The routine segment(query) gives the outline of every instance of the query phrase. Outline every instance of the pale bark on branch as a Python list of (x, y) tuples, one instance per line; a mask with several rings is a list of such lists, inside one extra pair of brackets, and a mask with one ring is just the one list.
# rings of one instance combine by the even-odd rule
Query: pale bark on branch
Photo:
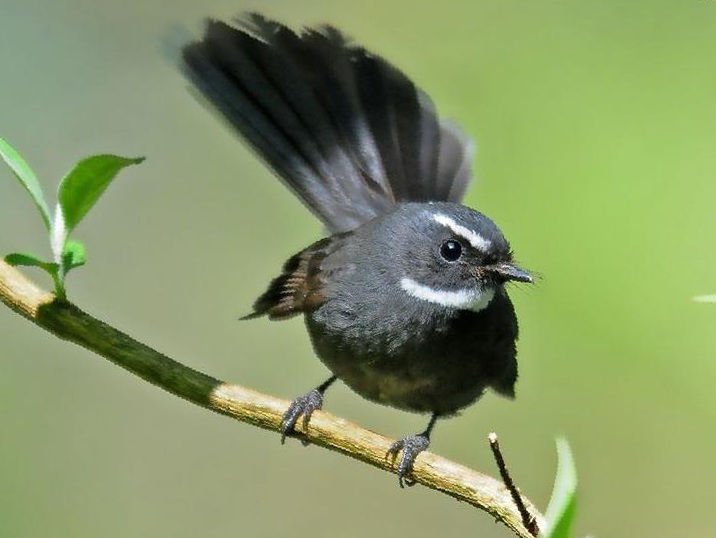
[[(287, 401), (262, 394), (253, 390), (224, 382), (185, 366), (133, 339), (129, 336), (84, 312), (70, 302), (56, 300), (53, 294), (40, 288), (14, 268), (0, 259), (0, 300), (13, 310), (37, 325), (62, 339), (73, 342), (107, 359), (143, 379), (171, 393), (208, 409), (265, 429), (279, 431), (281, 417), (289, 405)], [(531, 537), (509, 492), (502, 482), (425, 451), (419, 455), (414, 465), (412, 476), (417, 483), (442, 492), (487, 512), (522, 538)], [(298, 421), (297, 429), (303, 440), (335, 451), (393, 473), (393, 465), (384, 458), (392, 440), (325, 412), (318, 411), (313, 416), (306, 431)], [(532, 504), (523, 497), (524, 502), (540, 527), (544, 528), (542, 517)]]

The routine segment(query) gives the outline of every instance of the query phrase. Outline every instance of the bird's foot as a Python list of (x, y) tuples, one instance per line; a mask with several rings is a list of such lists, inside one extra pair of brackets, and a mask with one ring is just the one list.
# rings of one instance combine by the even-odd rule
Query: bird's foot
[[(304, 415), (302, 420), (304, 431), (307, 427), (310, 419), (313, 412), (322, 408), (323, 400), (323, 392), (317, 388), (308, 393), (295, 399), (291, 404), (289, 408), (283, 416), (280, 430), (282, 434), (281, 443), (285, 443), (286, 437), (294, 433), (296, 424), (300, 416)], [(304, 445), (309, 443), (303, 441)]]
[(411, 486), (415, 484), (416, 481), (406, 476), (412, 471), (413, 464), (418, 454), (427, 449), (430, 443), (429, 436), (425, 433), (413, 435), (402, 438), (392, 444), (387, 453), (385, 458), (390, 458), (394, 461), (402, 449), (402, 455), (397, 470), (400, 487)]

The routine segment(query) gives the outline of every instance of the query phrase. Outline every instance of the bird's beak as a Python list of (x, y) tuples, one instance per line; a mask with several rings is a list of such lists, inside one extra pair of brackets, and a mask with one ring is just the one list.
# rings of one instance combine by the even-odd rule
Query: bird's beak
[(528, 272), (508, 263), (499, 263), (489, 267), (489, 270), (493, 273), (507, 281), (516, 281), (528, 283), (533, 283), (534, 281), (532, 276)]

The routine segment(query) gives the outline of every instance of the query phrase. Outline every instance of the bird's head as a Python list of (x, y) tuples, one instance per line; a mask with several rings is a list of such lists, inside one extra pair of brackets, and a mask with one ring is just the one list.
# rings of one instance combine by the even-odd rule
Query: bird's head
[(381, 253), (390, 255), (390, 272), (403, 292), (417, 299), (453, 309), (480, 311), (489, 304), (498, 288), (511, 281), (533, 283), (533, 278), (529, 273), (515, 265), (509, 244), (497, 226), (486, 216), (462, 205), (444, 202), (402, 204), (392, 213), (381, 219), (373, 229), (372, 240)]

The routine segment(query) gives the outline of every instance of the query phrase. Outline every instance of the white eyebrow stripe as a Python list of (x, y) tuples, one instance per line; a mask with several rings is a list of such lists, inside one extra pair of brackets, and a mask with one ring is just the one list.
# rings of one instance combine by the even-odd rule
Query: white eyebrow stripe
[(438, 213), (432, 216), (434, 221), (449, 228), (455, 234), (465, 239), (475, 248), (482, 251), (488, 251), (492, 244), (490, 241), (479, 234), (459, 224), (446, 215)]
[(477, 288), (461, 289), (456, 291), (452, 291), (432, 288), (417, 282), (410, 278), (405, 277), (400, 280), (401, 288), (413, 297), (422, 300), (445, 307), (478, 312), (485, 308), (494, 297), (494, 290), (490, 288), (485, 289)]

